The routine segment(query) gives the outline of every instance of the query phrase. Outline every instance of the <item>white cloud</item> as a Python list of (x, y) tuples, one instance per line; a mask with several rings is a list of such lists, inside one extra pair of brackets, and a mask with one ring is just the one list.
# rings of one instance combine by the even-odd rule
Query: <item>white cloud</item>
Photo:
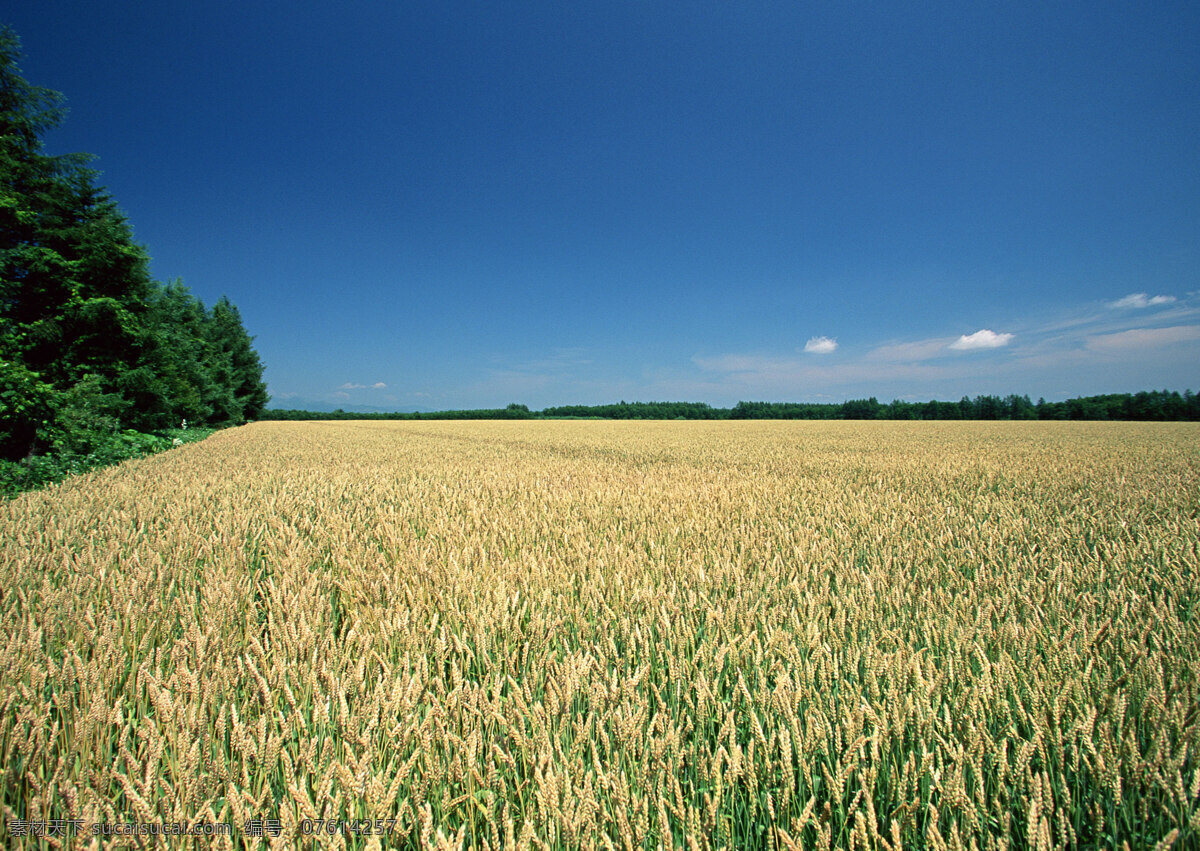
[(695, 354), (690, 361), (696, 372), (675, 375), (654, 392), (663, 397), (678, 394), (684, 386), (692, 396), (729, 404), (739, 399), (813, 399), (824, 393), (836, 398), (909, 396), (948, 399), (983, 393), (1027, 392), (1033, 395), (1087, 395), (1131, 387), (1188, 386), (1193, 380), (1200, 343), (1200, 303), (1192, 295), (1141, 313), (1111, 310), (1107, 303), (1094, 301), (1052, 321), (1027, 321), (1002, 334), (988, 327), (960, 336), (886, 340), (862, 353), (838, 350), (838, 358), (809, 356), (801, 345), (789, 352), (771, 351)]
[(1200, 325), (1182, 325), (1159, 328), (1151, 328), (1133, 329), (1121, 332), (1090, 337), (1087, 341), (1087, 348), (1093, 351), (1124, 351), (1154, 348), (1184, 341), (1200, 339)]
[(962, 350), (970, 350), (991, 349), (1005, 346), (1012, 340), (1014, 335), (1010, 333), (997, 333), (989, 329), (983, 329), (969, 335), (964, 335), (949, 345), (949, 349)]
[(825, 336), (811, 337), (806, 343), (804, 347), (804, 352), (819, 354), (828, 354), (834, 352), (838, 346), (837, 341)]
[(366, 385), (351, 382), (347, 382), (340, 386), (339, 390), (345, 391), (349, 390), (364, 389)]
[(370, 386), (374, 389), (386, 389), (387, 385), (383, 382), (377, 382)]
[(1143, 308), (1171, 303), (1176, 301), (1175, 296), (1158, 295), (1151, 297), (1146, 293), (1133, 293), (1109, 304), (1111, 308), (1117, 309), (1132, 308)]

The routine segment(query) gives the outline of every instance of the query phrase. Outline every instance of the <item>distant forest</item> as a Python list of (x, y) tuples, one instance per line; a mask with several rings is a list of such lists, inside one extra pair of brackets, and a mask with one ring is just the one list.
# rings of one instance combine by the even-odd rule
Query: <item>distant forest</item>
[(504, 408), (411, 413), (318, 412), (268, 408), (261, 413), (262, 420), (385, 420), (532, 419), (689, 420), (736, 420), (740, 419), (813, 420), (1099, 420), (1130, 421), (1200, 421), (1200, 397), (1189, 390), (1182, 392), (1162, 390), (1074, 398), (1059, 402), (1033, 401), (1026, 395), (964, 397), (957, 402), (910, 402), (898, 400), (883, 404), (873, 397), (834, 403), (740, 402), (732, 408), (718, 408), (698, 402), (624, 402), (596, 406), (575, 405), (550, 407), (534, 412), (524, 405), (513, 403)]
[(150, 278), (147, 250), (134, 241), (129, 223), (108, 193), (97, 185), (89, 154), (46, 155), (42, 139), (66, 115), (62, 94), (29, 83), (19, 74), (20, 43), (13, 30), (0, 27), (0, 493), (11, 493), (77, 472), (195, 438), (200, 430), (241, 423), (257, 417), (268, 400), (262, 365), (236, 307), (224, 296), (209, 309), (177, 281), (165, 285)]

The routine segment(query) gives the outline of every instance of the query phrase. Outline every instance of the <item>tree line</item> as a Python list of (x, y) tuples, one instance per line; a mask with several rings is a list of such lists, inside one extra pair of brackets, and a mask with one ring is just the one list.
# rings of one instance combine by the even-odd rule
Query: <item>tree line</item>
[(11, 465), (55, 457), (79, 460), (106, 454), (125, 432), (152, 434), (183, 425), (219, 427), (258, 417), (268, 400), (262, 365), (235, 305), (224, 297), (208, 308), (179, 281), (163, 284), (151, 279), (146, 248), (135, 242), (127, 219), (97, 179), (89, 154), (48, 155), (42, 138), (66, 116), (62, 94), (29, 83), (20, 73), (20, 40), (9, 27), (0, 30), (0, 484), (18, 474)]
[(1189, 390), (1182, 392), (1164, 390), (1079, 397), (1059, 402), (1033, 401), (1026, 395), (964, 397), (957, 402), (912, 402), (897, 400), (883, 404), (873, 397), (836, 403), (738, 402), (733, 408), (719, 408), (697, 402), (624, 402), (602, 405), (573, 405), (548, 407), (534, 412), (526, 406), (514, 403), (505, 408), (407, 413), (316, 412), (290, 409), (265, 409), (260, 418), (266, 420), (343, 420), (560, 419), (661, 420), (811, 419), (902, 420), (1113, 420), (1136, 421), (1200, 421), (1200, 396)]

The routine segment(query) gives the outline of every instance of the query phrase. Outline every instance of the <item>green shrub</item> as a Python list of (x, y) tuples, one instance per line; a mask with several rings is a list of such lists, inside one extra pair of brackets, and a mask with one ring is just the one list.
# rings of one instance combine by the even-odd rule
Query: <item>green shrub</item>
[(213, 433), (214, 429), (202, 428), (168, 430), (155, 434), (126, 430), (116, 433), (77, 432), (72, 435), (72, 445), (87, 448), (82, 452), (63, 447), (59, 453), (33, 456), (19, 461), (0, 460), (0, 496), (7, 497), (63, 480), (69, 476), (120, 463), (126, 460), (143, 457), (178, 446), (199, 441)]

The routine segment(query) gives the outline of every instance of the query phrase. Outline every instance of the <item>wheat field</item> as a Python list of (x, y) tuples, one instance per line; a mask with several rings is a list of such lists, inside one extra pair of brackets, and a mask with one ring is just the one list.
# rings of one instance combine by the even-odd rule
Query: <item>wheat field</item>
[[(232, 824), (230, 835), (174, 838), (171, 847), (490, 848), (1175, 848), (1200, 847), (1200, 429), (1195, 424), (598, 422), (262, 422), (0, 503), (0, 797), (8, 845), (88, 847), (152, 844), (146, 837), (96, 837), (97, 824)], [(22, 836), (22, 824), (74, 819), (69, 835)], [(255, 819), (277, 828), (253, 836)]]

